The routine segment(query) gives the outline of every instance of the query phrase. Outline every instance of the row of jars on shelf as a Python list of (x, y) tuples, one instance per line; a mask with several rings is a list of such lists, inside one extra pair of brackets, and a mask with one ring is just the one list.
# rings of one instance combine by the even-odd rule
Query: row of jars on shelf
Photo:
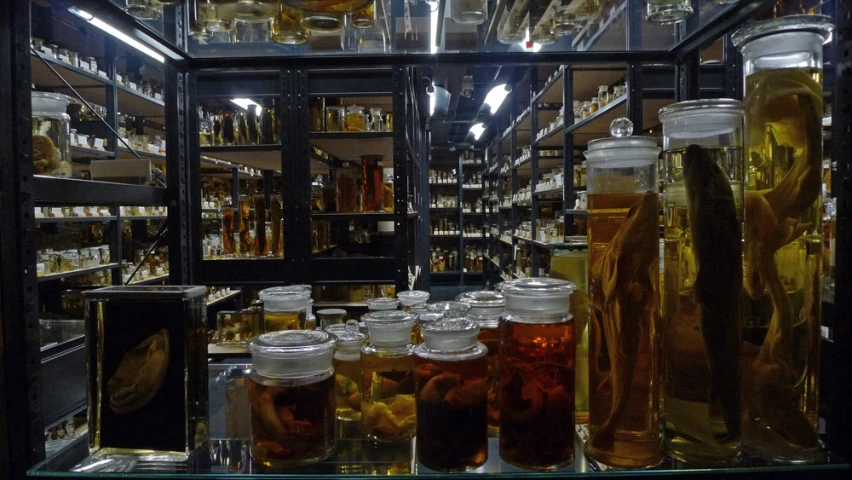
[(63, 272), (69, 272), (81, 269), (95, 267), (101, 265), (105, 265), (110, 263), (110, 250), (109, 245), (102, 245), (91, 247), (75, 248), (59, 251), (48, 248), (41, 250), (37, 250), (37, 262), (36, 266), (37, 276), (41, 276)]
[(482, 236), (482, 230), (481, 226), (468, 222), (463, 225), (461, 229), (456, 221), (450, 219), (446, 216), (440, 216), (435, 218), (430, 223), (430, 231), (432, 235), (461, 235), (473, 237)]
[(430, 272), (458, 271), (473, 272), (479, 272), (483, 270), (483, 264), (484, 252), (482, 248), (471, 246), (465, 246), (463, 256), (459, 259), (458, 249), (454, 248), (450, 249), (443, 249), (439, 247), (430, 248)]
[(354, 104), (346, 105), (343, 98), (329, 97), (312, 97), (310, 101), (311, 123), (311, 131), (318, 132), (388, 132), (393, 130), (393, 113), (384, 111), (380, 106), (372, 106), (368, 109), (363, 106)]
[(201, 146), (221, 146), (267, 144), (274, 144), (278, 142), (280, 128), (275, 115), (275, 108), (273, 99), (264, 99), (262, 106), (250, 103), (243, 108), (231, 110), (222, 108), (199, 109), (199, 140)]
[(394, 212), (394, 181), (392, 168), (383, 168), (383, 157), (379, 155), (362, 155), (360, 159), (360, 164), (353, 162), (345, 162), (341, 168), (335, 168), (333, 180), (326, 180), (321, 176), (317, 176), (312, 186), (312, 211), (327, 213)]
[(561, 167), (557, 167), (550, 172), (542, 174), (540, 179), (536, 184), (536, 191), (543, 191), (561, 188), (564, 184), (564, 169)]

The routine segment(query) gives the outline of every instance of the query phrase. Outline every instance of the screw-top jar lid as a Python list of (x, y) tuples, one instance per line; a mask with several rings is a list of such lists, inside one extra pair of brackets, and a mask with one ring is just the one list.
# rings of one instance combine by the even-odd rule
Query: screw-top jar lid
[(759, 38), (779, 33), (798, 32), (806, 32), (820, 34), (825, 40), (835, 27), (830, 16), (822, 15), (799, 14), (801, 15), (791, 15), (754, 23), (738, 30), (731, 37), (732, 44), (737, 48), (741, 48), (748, 43)]
[(743, 102), (736, 100), (724, 98), (720, 99), (712, 99), (692, 100), (675, 103), (662, 108), (659, 112), (659, 120), (663, 124), (664, 136), (683, 139), (722, 135), (741, 128), (743, 123), (744, 107)]
[(386, 310), (384, 311), (373, 311), (369, 312), (362, 317), (367, 326), (369, 333), (370, 343), (375, 346), (392, 347), (405, 346), (410, 342), (411, 334), (411, 330), (415, 323), (415, 317), (407, 312), (396, 310)]
[(506, 302), (504, 295), (495, 291), (482, 290), (482, 291), (465, 292), (456, 297), (457, 301), (470, 306), (467, 317), (482, 324), (496, 324), (505, 308)]
[(629, 119), (621, 117), (613, 120), (610, 126), (611, 137), (588, 141), (587, 151), (584, 154), (589, 162), (593, 162), (607, 159), (606, 151), (610, 151), (613, 149), (631, 149), (633, 156), (645, 156), (649, 155), (655, 158), (659, 151), (656, 138), (641, 136), (633, 136), (633, 124)]
[(336, 344), (339, 349), (351, 350), (352, 349), (360, 349), (367, 340), (367, 336), (360, 332), (359, 324), (356, 320), (350, 319), (344, 324), (336, 324), (325, 327), (325, 331), (336, 338)]
[(253, 368), (258, 374), (269, 377), (284, 378), (293, 378), (317, 375), (327, 371), (332, 368), (331, 362), (335, 341), (334, 337), (325, 332), (310, 330), (289, 330), (263, 334), (251, 340), (249, 344), (249, 350), (252, 356)]
[(570, 295), (576, 288), (575, 284), (566, 280), (551, 278), (542, 278), (535, 277), (505, 281), (502, 292), (507, 302), (506, 311), (539, 315), (568, 315), (570, 303)]
[(294, 289), (291, 287), (272, 287), (260, 291), (258, 294), (259, 299), (263, 301), (264, 309), (270, 311), (291, 311), (306, 310), (310, 296), (308, 293)]
[(423, 325), (421, 329), (426, 347), (431, 350), (444, 351), (455, 351), (464, 350), (475, 345), (480, 327), (477, 323), (467, 319), (443, 319)]
[(402, 291), (397, 293), (397, 297), (404, 306), (411, 306), (422, 303), (427, 302), (430, 296), (429, 292), (417, 290), (408, 290), (406, 291)]
[(395, 310), (398, 308), (400, 301), (396, 299), (383, 297), (379, 297), (375, 298), (372, 298), (365, 301), (369, 310), (374, 311)]

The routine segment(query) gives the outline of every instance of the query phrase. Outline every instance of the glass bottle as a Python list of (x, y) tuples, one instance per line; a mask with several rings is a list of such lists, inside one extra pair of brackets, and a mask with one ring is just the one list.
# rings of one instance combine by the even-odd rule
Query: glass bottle
[(301, 26), (302, 20), (302, 12), (288, 7), (281, 3), (279, 12), (273, 21), (271, 30), (273, 41), (287, 45), (300, 45), (306, 42), (310, 37), (309, 32)]
[(223, 246), (223, 255), (226, 257), (233, 257), (236, 253), (236, 247), (234, 233), (234, 213), (233, 209), (224, 209), (222, 213), (222, 229), (221, 233)]
[(259, 137), (256, 141), (261, 144), (273, 144), (277, 143), (278, 133), (279, 128), (277, 123), (275, 114), (274, 101), (268, 98), (263, 100), (263, 106), (261, 111), (259, 124), (260, 128)]
[(272, 20), (278, 12), (279, 9), (277, 0), (211, 0), (211, 3), (217, 4), (219, 10), (223, 16), (243, 20), (250, 22), (259, 22)]
[(573, 413), (575, 344), (573, 320), (569, 312), (570, 295), (575, 288), (572, 283), (563, 280), (543, 278), (527, 278), (503, 282), (502, 293), (506, 299), (506, 309), (500, 323), (500, 397), (499, 434), (500, 456), (504, 461), (520, 468), (538, 470), (555, 470), (571, 464), (574, 457), (574, 417)]
[(333, 363), (335, 371), (335, 383), (336, 413), (338, 421), (361, 421), (361, 404), (360, 381), (362, 367), (361, 356), (361, 351), (368, 337), (359, 331), (359, 326), (356, 320), (351, 319), (344, 324), (334, 324), (324, 330), (336, 337), (336, 349), (334, 353)]
[(274, 287), (261, 290), (258, 294), (259, 299), (263, 301), (264, 309), (264, 332), (272, 332), (286, 330), (296, 330), (305, 329), (307, 318), (307, 308), (310, 294), (303, 291), (296, 291), (289, 287)]
[(342, 13), (327, 10), (324, 12), (304, 12), (302, 18), (301, 27), (309, 31), (325, 33), (331, 33), (338, 32), (344, 29), (346, 25), (346, 15)]
[(383, 189), (382, 176), (382, 161), (383, 157), (380, 155), (364, 155), (360, 157), (362, 173), (362, 192), (363, 211), (368, 212), (379, 212), (384, 211)]
[(746, 296), (744, 338), (744, 385), (750, 386), (744, 405), (743, 447), (774, 462), (797, 463), (821, 461), (824, 457), (818, 438), (818, 394), (819, 390), (822, 238), (821, 194), (822, 182), (822, 45), (833, 29), (830, 17), (818, 15), (792, 15), (751, 25), (733, 34), (732, 41), (742, 52), (745, 81), (745, 152), (746, 166), (744, 272)]
[(245, 111), (239, 110), (234, 113), (234, 145), (244, 145), (248, 144), (248, 130), (247, 115)]
[(364, 132), (366, 129), (366, 116), (364, 107), (357, 105), (351, 105), (346, 107), (345, 126), (345, 131), (350, 132)]
[(45, 174), (70, 177), (71, 171), (70, 116), (65, 112), (69, 102), (68, 97), (57, 93), (39, 92), (33, 91), (31, 95), (32, 107), (32, 160), (35, 174)]
[(517, 0), (514, 2), (506, 2), (505, 10), (498, 25), (497, 38), (498, 42), (505, 44), (515, 44), (523, 41), (526, 36), (527, 30), (525, 26), (525, 20), (528, 16), (529, 6), (530, 0)]
[[(600, 463), (621, 468), (639, 468), (655, 466), (663, 460), (659, 444), (659, 403), (658, 360), (661, 346), (659, 342), (660, 323), (657, 308), (659, 301), (659, 250), (658, 149), (656, 138), (632, 136), (632, 123), (624, 117), (613, 121), (610, 127), (613, 137), (590, 141), (585, 155), (587, 166), (589, 270), (589, 301), (592, 306), (589, 342), (591, 350), (589, 357), (590, 415), (589, 441), (585, 445), (586, 454)], [(622, 265), (624, 258), (632, 258), (628, 271)]]
[(742, 376), (742, 257), (743, 183), (742, 153), (743, 133), (743, 104), (735, 99), (682, 101), (660, 110), (664, 139), (663, 167), (665, 235), (663, 255), (662, 317), (666, 342), (663, 364), (661, 423), (663, 427), (662, 448), (669, 456), (689, 463), (712, 465), (732, 465), (740, 461)]
[(398, 298), (405, 312), (413, 312), (415, 306), (420, 305), (424, 305), (427, 303), (430, 296), (429, 292), (414, 290), (407, 290), (396, 293)]
[(250, 238), (249, 239), (251, 212), (251, 198), (247, 195), (239, 195), (239, 202), (240, 227), (239, 236), (239, 254), (243, 256), (251, 256), (252, 252)]
[(254, 104), (248, 104), (246, 111), (247, 135), (245, 140), (246, 144), (255, 144), (260, 143), (258, 139), (259, 134), (258, 123), (258, 110), (260, 110), (259, 106)]
[(344, 126), (346, 114), (346, 109), (342, 106), (331, 105), (331, 106), (327, 105), (325, 110), (326, 112), (326, 131), (331, 132), (340, 132), (345, 130), (345, 126)]
[(380, 24), (376, 24), (369, 28), (363, 28), (358, 31), (357, 39), (358, 51), (360, 53), (384, 53), (388, 51), (389, 47), (384, 28)]
[(499, 396), (500, 392), (499, 385), (499, 321), (506, 304), (505, 297), (499, 292), (484, 290), (464, 293), (455, 298), (460, 302), (471, 306), (466, 317), (479, 325), (478, 341), (487, 347), (488, 351), (489, 373), (489, 382), (487, 398), (488, 405), (487, 414), (488, 436), (497, 436), (499, 429)]
[(309, 105), (311, 126), (311, 132), (318, 132), (327, 131), (326, 126), (326, 122), (325, 97), (311, 97)]
[(266, 235), (266, 222), (267, 218), (266, 199), (263, 194), (255, 196), (254, 201), (254, 230), (255, 234), (254, 243), (254, 255), (257, 257), (261, 257), (265, 256), (269, 253)]
[(356, 190), (356, 173), (349, 163), (344, 162), (343, 167), (336, 170), (336, 183), (337, 197), (336, 201), (337, 211), (341, 213), (348, 212), (357, 212), (357, 198), (362, 193)]
[(588, 325), (589, 317), (588, 288), (588, 250), (582, 250), (554, 250), (551, 255), (551, 278), (567, 280), (575, 284), (577, 288), (572, 294), (570, 304), (570, 312), (574, 318), (575, 324), (576, 352), (575, 381), (575, 423), (580, 424), (589, 423), (589, 373), (588, 369), (589, 361)]
[(415, 321), (414, 317), (406, 312), (393, 310), (372, 312), (363, 317), (369, 332), (369, 344), (364, 346), (361, 351), (362, 370), (361, 381), (361, 423), (363, 435), (369, 440), (404, 440), (415, 436), (417, 424), (416, 420), (413, 346), (410, 342), (410, 333)]
[(488, 17), (488, 9), (487, 0), (449, 0), (450, 16), (455, 23), (469, 25), (479, 25), (485, 22)]
[(654, 23), (665, 24), (673, 23), (683, 21), (692, 16), (693, 10), (690, 0), (646, 0), (647, 6), (646, 20)]
[(542, 21), (535, 27), (530, 35), (530, 41), (542, 45), (549, 45), (555, 43), (558, 38), (557, 34), (553, 27), (553, 21), (551, 20)]
[(598, 97), (594, 97), (591, 101), (591, 105), (590, 112), (594, 113), (598, 111), (600, 106)]
[(378, 297), (375, 298), (370, 298), (365, 301), (370, 312), (377, 311), (397, 310), (401, 301), (392, 298)]
[(592, 105), (591, 101), (584, 101), (582, 105), (583, 107), (583, 118), (585, 118), (589, 117), (592, 113)]
[(250, 341), (252, 364), (248, 388), (251, 420), (252, 454), (255, 460), (265, 466), (281, 468), (301, 466), (316, 463), (330, 456), (335, 448), (335, 380), (332, 358), (335, 341), (329, 333), (318, 331), (283, 331), (264, 334)]
[(365, 29), (373, 28), (376, 24), (376, 10), (374, 1), (370, 0), (369, 4), (364, 8), (351, 14), (351, 23), (354, 28)]
[(368, 131), (380, 132), (384, 130), (382, 114), (382, 109), (379, 107), (372, 107), (369, 109), (370, 115), (370, 120), (368, 124)]
[(611, 100), (609, 93), (609, 87), (606, 85), (600, 85), (598, 89), (598, 101), (599, 107), (606, 106)]
[(283, 257), (283, 245), (282, 224), (283, 220), (282, 199), (280, 196), (273, 196), (271, 199), (270, 211), (271, 237), (268, 246), (270, 253), (273, 257)]
[[(417, 457), (422, 464), (431, 469), (444, 472), (458, 472), (476, 469), (485, 463), (488, 453), (487, 425), (488, 349), (481, 343), (477, 343), (479, 324), (463, 318), (443, 319), (423, 327), (424, 343), (415, 348), (415, 374), (417, 417)], [(452, 433), (448, 434), (447, 427), (452, 428)]]
[(394, 186), (393, 169), (384, 169), (384, 172), (382, 182), (382, 198), (383, 208), (386, 213), (394, 213)]

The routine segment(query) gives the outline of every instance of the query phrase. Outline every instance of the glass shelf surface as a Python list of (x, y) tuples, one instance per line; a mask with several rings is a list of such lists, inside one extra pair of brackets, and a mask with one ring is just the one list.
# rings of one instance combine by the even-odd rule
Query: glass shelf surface
[[(329, 459), (314, 465), (297, 469), (272, 469), (252, 461), (251, 443), (247, 433), (250, 429), (246, 381), (251, 364), (231, 360), (209, 365), (209, 440), (182, 462), (166, 462), (126, 455), (88, 456), (87, 437), (82, 437), (27, 473), (32, 477), (93, 478), (110, 475), (126, 478), (242, 478), (251, 475), (267, 478), (337, 478), (354, 475), (379, 475), (405, 477), (414, 475), (429, 477), (444, 475), (419, 463), (416, 454), (416, 438), (400, 442), (372, 442), (362, 438), (359, 422), (338, 422), (336, 451)], [(848, 470), (851, 465), (831, 456), (826, 463), (802, 466), (769, 465), (758, 459), (746, 457), (739, 466), (715, 469), (695, 468), (667, 458), (663, 464), (652, 470), (628, 471), (609, 470), (584, 456), (582, 445), (587, 433), (583, 425), (575, 434), (575, 454), (573, 465), (554, 472), (535, 472), (523, 470), (504, 462), (499, 455), (499, 440), (490, 436), (488, 459), (484, 466), (463, 475), (481, 473), (498, 474), (503, 478), (563, 477), (574, 474), (592, 474), (596, 476), (655, 475), (666, 473), (715, 473), (739, 476), (762, 473), (775, 477), (779, 475), (813, 475), (817, 473)], [(238, 413), (227, 418), (228, 411)]]

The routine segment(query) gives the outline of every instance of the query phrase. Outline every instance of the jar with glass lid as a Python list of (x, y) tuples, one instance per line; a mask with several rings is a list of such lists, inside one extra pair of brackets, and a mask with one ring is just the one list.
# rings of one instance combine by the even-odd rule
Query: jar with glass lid
[(385, 131), (383, 119), (382, 114), (382, 109), (379, 107), (372, 107), (369, 109), (370, 115), (370, 119), (367, 130), (377, 132)]
[(606, 106), (612, 99), (609, 93), (609, 86), (605, 85), (600, 85), (598, 89), (598, 101), (599, 107)]
[(333, 359), (333, 364), (335, 371), (335, 385), (336, 413), (338, 421), (361, 421), (361, 397), (360, 388), (362, 363), (361, 362), (361, 351), (367, 340), (367, 336), (359, 331), (359, 326), (357, 320), (350, 320), (343, 324), (335, 324), (328, 327), (324, 330), (336, 337), (336, 346)]
[(307, 309), (310, 295), (302, 291), (295, 291), (288, 287), (274, 287), (261, 290), (258, 294), (259, 299), (263, 301), (264, 309), (264, 332), (305, 329), (307, 320)]
[(365, 301), (370, 312), (375, 311), (393, 310), (397, 310), (401, 301), (392, 298), (378, 297), (376, 298), (370, 298)]
[(744, 403), (743, 448), (774, 462), (797, 463), (822, 461), (825, 457), (818, 438), (818, 405), (821, 325), (822, 195), (823, 44), (833, 31), (831, 18), (820, 15), (792, 15), (750, 25), (735, 33), (731, 40), (742, 52), (745, 87), (745, 157), (746, 161), (744, 271), (746, 295), (743, 332), (745, 365), (743, 384), (751, 387)]
[(671, 457), (693, 464), (728, 465), (739, 463), (742, 425), (742, 278), (743, 165), (742, 160), (743, 126), (743, 103), (728, 99), (682, 101), (660, 110), (664, 141), (663, 164), (665, 233), (664, 237), (662, 299), (661, 311), (666, 343), (663, 360), (661, 425), (663, 451)]
[[(476, 322), (462, 318), (436, 320), (423, 328), (424, 343), (415, 348), (415, 373), (417, 416), (417, 458), (423, 465), (434, 470), (446, 472), (458, 472), (472, 470), (484, 464), (488, 455), (487, 423), (488, 349), (476, 340), (480, 327)], [(448, 434), (448, 427), (453, 431)]]
[(574, 370), (575, 352), (574, 323), (569, 311), (570, 297), (575, 285), (563, 280), (543, 278), (526, 278), (503, 282), (502, 293), (506, 299), (506, 309), (500, 322), (500, 407), (499, 444), (500, 456), (504, 461), (520, 468), (546, 471), (561, 468), (570, 464), (574, 456)]
[(488, 9), (487, 0), (449, 0), (450, 16), (455, 23), (467, 25), (479, 25), (485, 22), (488, 17)]
[(366, 116), (364, 107), (357, 105), (351, 105), (346, 107), (345, 126), (345, 131), (350, 132), (364, 132), (366, 129)]
[(345, 130), (344, 122), (345, 122), (346, 111), (345, 107), (337, 105), (327, 105), (325, 108), (326, 116), (325, 129), (329, 132), (340, 132)]
[(31, 94), (32, 108), (32, 159), (35, 174), (71, 177), (70, 116), (65, 112), (70, 100), (65, 95), (54, 93), (33, 91)]
[(659, 248), (658, 149), (656, 138), (632, 136), (632, 123), (624, 117), (613, 121), (610, 127), (613, 137), (590, 141), (586, 153), (588, 206), (589, 287), (592, 321), (601, 328), (590, 329), (590, 355), (590, 437), (585, 446), (586, 454), (602, 464), (623, 468), (653, 467), (663, 461), (659, 443), (659, 391), (658, 370), (660, 321), (657, 311), (659, 303)]
[(430, 296), (429, 292), (417, 290), (407, 290), (396, 293), (397, 298), (400, 302), (405, 312), (412, 312), (413, 307), (416, 305), (424, 305), (427, 303)]
[(488, 351), (489, 373), (489, 383), (487, 397), (488, 407), (487, 411), (488, 429), (489, 436), (496, 436), (499, 431), (499, 371), (499, 321), (506, 304), (505, 298), (500, 292), (483, 290), (484, 291), (465, 292), (457, 297), (457, 301), (467, 304), (470, 308), (467, 313), (466, 318), (473, 321), (479, 325), (478, 341), (487, 347)]
[(361, 420), (362, 432), (367, 439), (382, 441), (404, 440), (415, 436), (417, 423), (416, 419), (414, 369), (414, 347), (410, 342), (411, 330), (415, 322), (415, 317), (408, 313), (396, 310), (370, 312), (363, 317), (369, 331), (369, 343), (361, 349), (362, 368), (361, 383)]
[(253, 364), (249, 378), (248, 392), (249, 396), (253, 458), (260, 464), (271, 467), (295, 467), (316, 463), (332, 455), (335, 445), (335, 380), (332, 359), (335, 341), (329, 333), (318, 331), (282, 331), (264, 334), (252, 340), (249, 347)]

